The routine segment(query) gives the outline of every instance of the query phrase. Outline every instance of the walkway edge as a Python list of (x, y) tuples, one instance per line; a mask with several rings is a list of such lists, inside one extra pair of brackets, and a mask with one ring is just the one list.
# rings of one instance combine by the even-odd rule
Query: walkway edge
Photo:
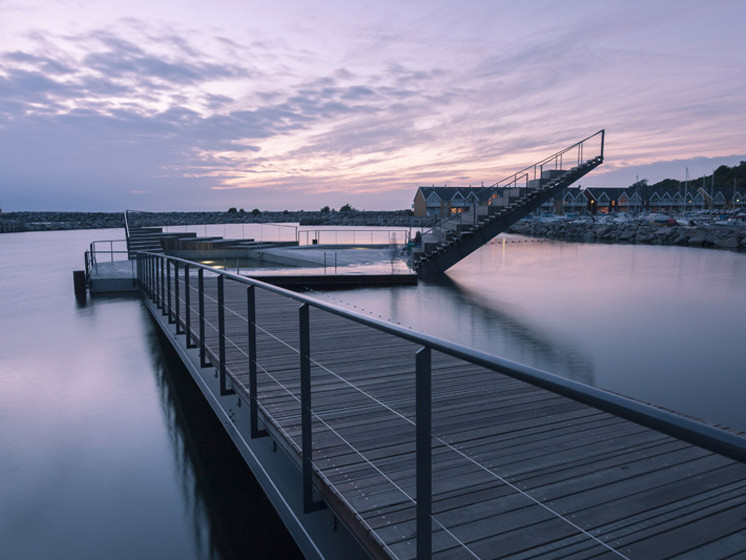
[(303, 514), (302, 489), (302, 476), (298, 466), (270, 436), (251, 440), (249, 404), (236, 395), (220, 396), (220, 383), (214, 367), (200, 368), (199, 349), (187, 349), (184, 342), (176, 336), (175, 325), (169, 323), (154, 303), (147, 298), (142, 299), (154, 320), (179, 356), (194, 381), (249, 467), (303, 554), (308, 560), (363, 558), (370, 556), (341, 520), (329, 508), (308, 514)]

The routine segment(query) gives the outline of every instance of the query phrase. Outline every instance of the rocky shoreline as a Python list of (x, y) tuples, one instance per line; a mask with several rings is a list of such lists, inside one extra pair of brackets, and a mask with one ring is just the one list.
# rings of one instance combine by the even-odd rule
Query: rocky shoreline
[[(415, 217), (410, 210), (386, 211), (330, 211), (311, 211), (245, 212), (241, 211), (217, 212), (133, 212), (129, 214), (130, 226), (162, 226), (240, 223), (299, 223), (303, 225), (376, 226), (389, 227), (428, 227), (434, 224), (434, 218)], [(41, 231), (83, 229), (124, 228), (124, 212), (5, 212), (0, 215), (0, 232)]]
[(594, 222), (589, 218), (572, 219), (564, 218), (547, 220), (539, 218), (528, 218), (512, 226), (508, 231), (523, 235), (568, 241), (685, 246), (737, 250), (746, 250), (746, 224), (708, 223), (692, 222), (688, 220), (682, 223), (672, 219), (661, 223), (655, 223), (643, 218), (616, 221), (599, 219)]

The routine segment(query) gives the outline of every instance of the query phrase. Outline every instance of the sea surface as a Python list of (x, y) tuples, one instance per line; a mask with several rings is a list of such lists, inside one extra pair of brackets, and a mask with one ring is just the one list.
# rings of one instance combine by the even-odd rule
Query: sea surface
[[(83, 268), (83, 254), (92, 240), (123, 238), (122, 229), (0, 234), (0, 557), (14, 559), (87, 558), (292, 558), (300, 556), (252, 476), (137, 297), (100, 297), (79, 301), (73, 296), (72, 270)], [(709, 421), (746, 431), (746, 408), (742, 403), (746, 379), (746, 254), (676, 247), (575, 244), (503, 236), (454, 267), (445, 279), (409, 287), (317, 293), (319, 297), (469, 346)], [(335, 242), (344, 241), (345, 234), (337, 231)]]
[(99, 297), (79, 303), (73, 293), (73, 269), (83, 269), (83, 255), (92, 240), (122, 239), (122, 229), (0, 234), (0, 472), (0, 557), (14, 560), (59, 559), (253, 559), (303, 558), (222, 428), (137, 297)]
[(499, 237), (453, 267), (441, 281), (384, 290), (368, 289), (320, 294), (327, 299), (467, 346), (707, 421), (746, 431), (746, 407), (742, 401), (746, 390), (746, 254), (688, 247), (570, 243), (507, 235)]

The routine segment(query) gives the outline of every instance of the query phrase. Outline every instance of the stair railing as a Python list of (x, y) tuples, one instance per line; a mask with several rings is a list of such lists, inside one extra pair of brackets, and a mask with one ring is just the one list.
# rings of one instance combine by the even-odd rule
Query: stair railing
[(128, 210), (124, 210), (124, 219), (125, 231), (126, 239), (129, 239), (130, 236), (130, 232), (128, 220)]
[[(605, 129), (601, 129), (588, 137), (565, 148), (532, 165), (530, 165), (514, 174), (493, 184), (488, 188), (498, 188), (505, 186), (517, 185), (518, 180), (525, 174), (529, 175), (533, 175), (533, 179), (541, 179), (542, 172), (546, 169), (552, 169), (561, 170), (563, 165), (566, 161), (567, 156), (574, 150), (577, 150), (574, 160), (576, 161), (575, 168), (592, 160), (596, 157), (603, 159), (605, 136)], [(593, 157), (585, 159), (584, 153), (589, 145), (596, 142), (600, 143), (598, 150)]]

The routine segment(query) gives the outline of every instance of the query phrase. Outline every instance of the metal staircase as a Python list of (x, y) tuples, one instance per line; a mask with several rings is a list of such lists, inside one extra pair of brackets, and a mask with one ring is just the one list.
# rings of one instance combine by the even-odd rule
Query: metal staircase
[(127, 245), (127, 250), (131, 259), (138, 251), (157, 253), (164, 253), (161, 240), (163, 236), (161, 227), (147, 227), (131, 226), (128, 213), (130, 212), (125, 210), (124, 214), (125, 230)]
[(422, 234), (420, 246), (413, 249), (411, 265), (420, 277), (433, 277), (441, 274), (550, 199), (555, 195), (578, 180), (603, 162), (605, 130), (600, 131), (486, 188), (491, 189), (493, 193), (488, 204), (467, 207), (461, 212), (440, 222), (436, 226)]

